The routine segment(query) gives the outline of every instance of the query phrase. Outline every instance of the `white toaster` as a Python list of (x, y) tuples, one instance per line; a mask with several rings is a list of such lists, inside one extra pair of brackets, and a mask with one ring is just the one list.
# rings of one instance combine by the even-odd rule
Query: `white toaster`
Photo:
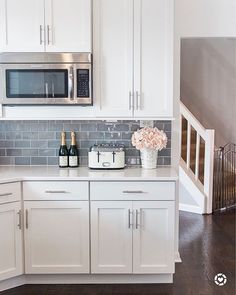
[(125, 168), (125, 148), (123, 145), (113, 144), (115, 145), (109, 144), (98, 144), (100, 145), (95, 145), (90, 148), (90, 151), (88, 157), (88, 164), (89, 168), (94, 169), (121, 169)]

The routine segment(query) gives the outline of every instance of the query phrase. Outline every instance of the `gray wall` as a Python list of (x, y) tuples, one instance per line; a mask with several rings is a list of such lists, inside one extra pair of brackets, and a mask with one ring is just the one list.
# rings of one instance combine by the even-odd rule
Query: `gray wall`
[[(126, 163), (129, 165), (140, 165), (140, 157), (139, 152), (132, 145), (130, 140), (133, 132), (140, 128), (140, 121), (119, 121), (112, 123), (101, 121), (0, 121), (0, 165), (58, 165), (58, 151), (60, 144), (60, 134), (62, 130), (66, 131), (68, 147), (70, 143), (70, 131), (75, 131), (80, 155), (80, 164), (84, 166), (88, 164), (88, 153), (89, 149), (93, 144), (102, 143), (120, 143), (125, 145), (126, 149)], [(171, 121), (155, 121), (154, 124), (157, 127), (166, 131), (168, 139), (168, 147), (159, 152), (158, 165), (171, 165)]]
[(200, 39), (183, 39), (181, 43), (181, 100), (199, 120), (205, 128), (211, 128), (216, 130), (216, 145), (220, 146), (230, 142), (236, 143), (236, 39), (228, 38), (204, 38)]

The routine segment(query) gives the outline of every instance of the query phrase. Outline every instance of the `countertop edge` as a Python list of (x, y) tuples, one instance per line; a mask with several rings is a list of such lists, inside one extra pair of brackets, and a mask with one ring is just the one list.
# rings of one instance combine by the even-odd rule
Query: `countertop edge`
[(19, 178), (9, 177), (10, 178), (2, 179), (0, 180), (0, 184), (16, 182), (33, 181), (91, 181), (101, 182), (108, 181), (150, 181), (148, 182), (155, 181), (164, 181), (168, 182), (173, 181), (178, 181), (178, 177), (158, 177), (148, 178), (132, 177), (115, 177), (101, 178), (81, 177), (23, 177)]
[(116, 171), (112, 170), (102, 170), (97, 171), (91, 170), (85, 167), (78, 168), (77, 170), (62, 170), (54, 168), (44, 167), (18, 167), (12, 166), (5, 169), (2, 167), (0, 167), (0, 184), (15, 182), (34, 181), (101, 181), (109, 181), (107, 182), (116, 181), (172, 181), (176, 182), (179, 178), (178, 175), (178, 171), (174, 167), (170, 167), (160, 168), (156, 170), (144, 170), (141, 168), (127, 168), (123, 170)]

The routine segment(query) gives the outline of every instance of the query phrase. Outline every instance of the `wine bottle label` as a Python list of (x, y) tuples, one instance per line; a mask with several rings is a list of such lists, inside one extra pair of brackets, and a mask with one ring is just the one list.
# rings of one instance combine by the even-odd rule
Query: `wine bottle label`
[(78, 157), (76, 156), (69, 156), (69, 165), (70, 167), (74, 167), (78, 166)]
[(68, 165), (68, 157), (66, 156), (59, 156), (59, 166), (63, 167), (67, 167)]

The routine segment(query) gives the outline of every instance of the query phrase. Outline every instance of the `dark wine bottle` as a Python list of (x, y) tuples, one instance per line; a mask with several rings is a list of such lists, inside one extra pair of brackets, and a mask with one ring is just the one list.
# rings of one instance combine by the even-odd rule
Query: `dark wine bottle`
[(76, 144), (75, 132), (71, 132), (71, 143), (69, 151), (69, 167), (77, 167), (79, 166), (78, 157), (78, 150)]
[(61, 143), (59, 151), (59, 166), (60, 168), (64, 168), (68, 167), (68, 150), (66, 144), (66, 136), (65, 132), (62, 132), (61, 135)]

